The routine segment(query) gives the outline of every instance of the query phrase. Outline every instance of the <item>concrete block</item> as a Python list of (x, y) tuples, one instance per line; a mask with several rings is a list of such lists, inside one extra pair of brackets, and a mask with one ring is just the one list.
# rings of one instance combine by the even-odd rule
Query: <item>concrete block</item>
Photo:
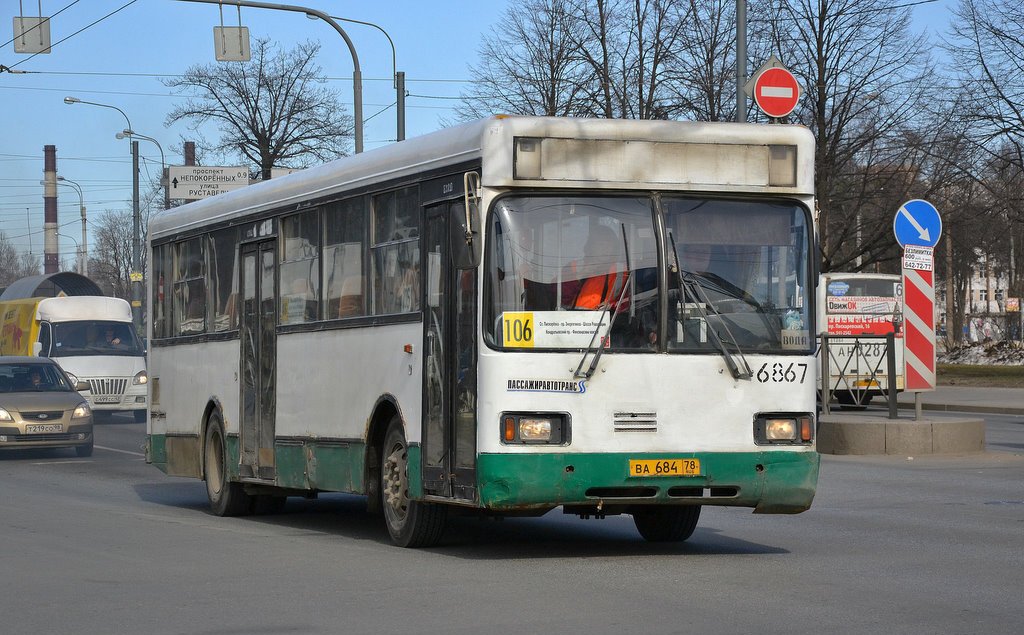
[(980, 420), (961, 420), (946, 422), (932, 421), (932, 451), (937, 454), (942, 453), (957, 453), (982, 452), (985, 448), (985, 421)]
[(885, 439), (885, 453), (892, 455), (919, 455), (932, 453), (932, 428), (930, 422), (913, 422), (896, 421), (886, 424)]
[[(819, 452), (840, 455), (858, 455), (885, 454), (885, 423), (833, 421), (831, 422), (822, 422), (819, 431)], [(821, 441), (824, 436), (826, 443), (826, 448), (822, 448)]]

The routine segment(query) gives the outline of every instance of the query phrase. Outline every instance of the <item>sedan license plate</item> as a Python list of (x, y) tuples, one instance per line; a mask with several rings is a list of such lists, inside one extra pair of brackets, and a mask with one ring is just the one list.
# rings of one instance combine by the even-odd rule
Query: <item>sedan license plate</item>
[(684, 458), (682, 459), (661, 459), (629, 460), (629, 477), (646, 477), (701, 476), (701, 460), (694, 458)]
[(117, 395), (111, 396), (99, 396), (94, 396), (94, 403), (101, 404), (119, 403), (121, 398)]
[(52, 433), (59, 433), (63, 432), (63, 428), (62, 424), (26, 424), (25, 429), (27, 434)]

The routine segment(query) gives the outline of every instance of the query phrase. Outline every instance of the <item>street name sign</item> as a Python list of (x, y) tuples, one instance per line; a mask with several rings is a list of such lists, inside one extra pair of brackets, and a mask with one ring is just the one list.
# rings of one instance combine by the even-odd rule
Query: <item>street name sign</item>
[(169, 171), (169, 198), (174, 199), (197, 200), (242, 188), (249, 184), (249, 173), (247, 167), (197, 166), (170, 166)]

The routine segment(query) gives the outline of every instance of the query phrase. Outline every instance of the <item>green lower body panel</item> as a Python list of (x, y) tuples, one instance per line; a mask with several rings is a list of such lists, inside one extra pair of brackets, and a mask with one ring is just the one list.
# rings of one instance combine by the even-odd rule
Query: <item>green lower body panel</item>
[(365, 491), (364, 478), (366, 445), (359, 443), (339, 444), (335, 443), (321, 444), (311, 441), (300, 445), (286, 445), (278, 444), (275, 451), (278, 486), (294, 489), (348, 492), (360, 493)]
[(167, 469), (166, 439), (165, 435), (147, 435), (147, 439), (145, 451), (146, 457), (146, 461), (166, 473)]
[[(758, 451), (739, 453), (660, 453), (656, 454), (588, 453), (483, 454), (478, 457), (478, 506), (499, 512), (550, 508), (560, 505), (594, 506), (678, 504), (696, 504), (751, 507), (758, 513), (797, 513), (810, 508), (816, 489), (820, 459), (816, 452)], [(366, 445), (360, 442), (344, 443), (309, 440), (301, 443), (278, 443), (275, 449), (276, 486), (296, 490), (366, 493)], [(198, 443), (190, 452), (169, 452), (169, 440), (162, 435), (149, 435), (147, 442), (148, 461), (169, 474), (186, 475), (186, 464), (200, 462)], [(700, 476), (630, 476), (630, 460), (700, 459)], [(408, 450), (409, 494), (414, 499), (422, 497), (421, 448), (412, 444)], [(239, 436), (230, 434), (226, 439), (229, 479), (239, 478)]]
[[(758, 513), (798, 513), (809, 508), (815, 494), (820, 458), (816, 452), (676, 453), (659, 453), (655, 455), (606, 453), (482, 454), (478, 462), (478, 479), (481, 505), (488, 509), (513, 511), (567, 505), (619, 505), (698, 504), (751, 507)], [(694, 459), (700, 459), (700, 476), (630, 476), (630, 460), (659, 459)]]

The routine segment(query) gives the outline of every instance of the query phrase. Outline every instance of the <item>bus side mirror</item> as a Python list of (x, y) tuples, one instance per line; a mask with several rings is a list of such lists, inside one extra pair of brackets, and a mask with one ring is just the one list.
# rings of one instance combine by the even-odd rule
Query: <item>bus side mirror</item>
[(33, 344), (32, 352), (33, 356), (41, 356), (42, 350), (42, 343), (38, 341)]
[(450, 246), (453, 262), (456, 268), (461, 270), (474, 269), (479, 266), (481, 255), (481, 245), (479, 225), (480, 205), (478, 193), (480, 185), (479, 174), (475, 172), (464, 173), (464, 200), (462, 205), (453, 205), (449, 224), (450, 232)]

